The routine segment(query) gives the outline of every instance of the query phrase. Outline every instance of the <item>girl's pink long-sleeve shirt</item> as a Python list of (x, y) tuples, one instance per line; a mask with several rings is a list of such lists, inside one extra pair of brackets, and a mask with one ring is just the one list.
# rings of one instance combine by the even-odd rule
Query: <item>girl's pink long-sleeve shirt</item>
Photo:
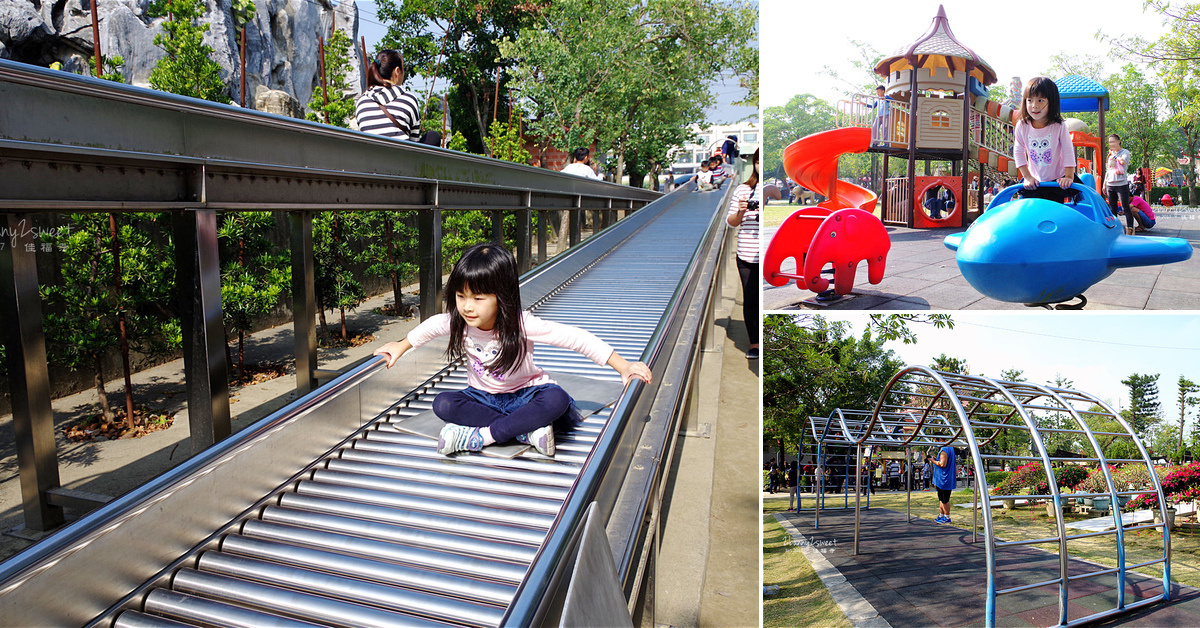
[(1077, 162), (1070, 134), (1065, 125), (1058, 123), (1049, 124), (1038, 130), (1023, 120), (1019, 120), (1014, 130), (1014, 161), (1017, 167), (1028, 165), (1031, 174), (1040, 182), (1052, 181), (1064, 176), (1067, 167), (1075, 167)]
[[(588, 331), (575, 327), (541, 319), (528, 312), (522, 312), (522, 322), (527, 344), (524, 357), (513, 370), (506, 373), (496, 373), (488, 369), (499, 353), (501, 345), (495, 331), (483, 331), (467, 326), (464, 345), (470, 367), (468, 374), (468, 385), (483, 391), (494, 394), (513, 392), (527, 387), (555, 383), (542, 369), (533, 363), (534, 342), (539, 342), (572, 350), (582, 354), (598, 365), (605, 366), (614, 351), (612, 347)], [(419, 347), (438, 337), (450, 335), (450, 313), (434, 315), (409, 332), (407, 339), (413, 347)]]

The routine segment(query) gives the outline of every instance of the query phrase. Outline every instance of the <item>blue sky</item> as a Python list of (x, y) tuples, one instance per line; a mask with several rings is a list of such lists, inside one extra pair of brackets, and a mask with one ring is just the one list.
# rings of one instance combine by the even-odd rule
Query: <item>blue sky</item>
[[(717, 100), (716, 104), (708, 110), (707, 114), (711, 122), (718, 124), (739, 122), (749, 117), (757, 120), (758, 114), (757, 107), (734, 106), (732, 102), (744, 96), (744, 91), (740, 88), (736, 79), (725, 80), (718, 76), (713, 87)], [(360, 28), (360, 36), (365, 37), (368, 50), (373, 50), (386, 33), (386, 28), (380, 23), (375, 13), (376, 7), (375, 2), (367, 0), (356, 1), (359, 10)], [(427, 81), (418, 76), (413, 78), (412, 88), (423, 89), (427, 87)]]
[[(1119, 382), (1132, 373), (1159, 374), (1159, 397), (1164, 419), (1178, 421), (1177, 382), (1180, 374), (1200, 383), (1200, 315), (1156, 313), (995, 312), (953, 312), (954, 330), (939, 330), (930, 325), (909, 323), (919, 342), (909, 346), (897, 341), (887, 344), (908, 364), (928, 364), (941, 353), (967, 360), (972, 374), (997, 376), (1006, 368), (1023, 369), (1026, 380), (1045, 384), (1059, 374), (1073, 381), (1077, 389), (1093, 394), (1122, 409), (1128, 405), (1128, 389)], [(821, 314), (829, 319), (849, 321), (858, 336), (868, 318), (868, 314), (831, 312)]]
[(785, 0), (761, 0), (761, 67), (764, 78), (761, 101), (764, 108), (783, 105), (795, 94), (810, 93), (833, 103), (842, 98), (846, 87), (821, 73), (826, 65), (857, 82), (866, 78), (850, 63), (861, 56), (851, 40), (868, 43), (885, 56), (912, 42), (928, 29), (940, 5), (944, 5), (951, 29), (957, 38), (995, 69), (1000, 83), (1006, 85), (1014, 75), (1027, 80), (1049, 69), (1051, 55), (1062, 52), (1105, 58), (1107, 71), (1114, 72), (1126, 61), (1108, 59), (1109, 47), (1094, 37), (1098, 30), (1117, 36), (1139, 35), (1154, 40), (1166, 31), (1158, 14), (1142, 12), (1142, 2), (1134, 0), (1056, 0), (1052, 2), (1015, 4), (962, 0), (920, 0), (900, 3), (893, 0), (854, 0), (848, 12), (846, 3)]

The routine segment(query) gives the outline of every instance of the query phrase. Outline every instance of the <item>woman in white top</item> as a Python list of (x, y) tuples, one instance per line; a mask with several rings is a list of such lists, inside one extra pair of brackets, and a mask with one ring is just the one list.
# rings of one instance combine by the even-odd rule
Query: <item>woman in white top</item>
[(399, 139), (437, 146), (441, 145), (441, 134), (432, 130), (417, 139), (420, 129), (420, 105), (415, 95), (401, 86), (406, 77), (403, 57), (396, 50), (381, 50), (367, 68), (367, 88), (356, 100), (356, 119), (359, 129), (364, 132)]
[(760, 208), (762, 197), (759, 187), (758, 150), (753, 155), (753, 170), (751, 176), (733, 192), (727, 216), (727, 224), (738, 229), (736, 262), (743, 290), (743, 312), (750, 343), (747, 358), (752, 360), (759, 358), (759, 287), (757, 280), (759, 273), (759, 240)]

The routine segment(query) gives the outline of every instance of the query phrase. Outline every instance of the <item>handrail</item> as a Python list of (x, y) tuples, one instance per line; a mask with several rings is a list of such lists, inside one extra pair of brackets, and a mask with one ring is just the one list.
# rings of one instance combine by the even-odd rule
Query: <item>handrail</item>
[(275, 431), (326, 400), (352, 388), (386, 364), (384, 356), (374, 356), (261, 420), (237, 432), (173, 468), (58, 530), (48, 538), (0, 563), (0, 596), (19, 586), (31, 576), (55, 564), (48, 559), (70, 549), (86, 547), (97, 536), (129, 519), (137, 516), (148, 507), (170, 496), (181, 482), (198, 474), (208, 473), (234, 455), (253, 445), (262, 437)]
[(657, 193), (530, 166), (233, 106), (0, 59), (0, 102), (20, 102), (25, 115), (11, 114), (0, 119), (0, 139), (73, 149), (110, 149), (130, 156), (185, 157), (364, 173), (401, 175), (434, 180), (491, 183), (506, 179), (517, 187), (554, 190), (591, 196), (653, 200)]

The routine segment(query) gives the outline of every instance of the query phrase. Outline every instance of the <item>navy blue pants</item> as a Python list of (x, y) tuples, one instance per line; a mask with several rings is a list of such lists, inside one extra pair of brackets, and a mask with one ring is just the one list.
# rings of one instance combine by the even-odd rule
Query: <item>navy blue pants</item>
[(551, 424), (560, 419), (572, 420), (576, 412), (572, 400), (565, 390), (555, 384), (545, 384), (537, 386), (527, 387), (511, 393), (492, 394), (470, 387), (460, 391), (443, 392), (434, 397), (433, 412), (445, 422), (481, 428), (490, 426), (492, 436), (497, 443), (509, 441), (517, 436)]

